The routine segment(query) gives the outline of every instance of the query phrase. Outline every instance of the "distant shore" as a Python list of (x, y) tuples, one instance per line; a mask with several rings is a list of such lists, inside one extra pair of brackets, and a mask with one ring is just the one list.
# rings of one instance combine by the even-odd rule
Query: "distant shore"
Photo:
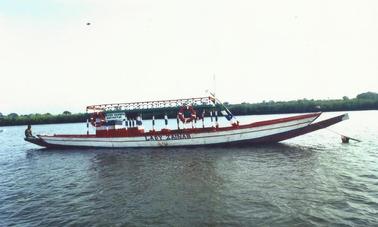
[[(281, 101), (277, 102), (273, 101), (266, 101), (259, 103), (252, 103), (230, 104), (226, 102), (223, 104), (235, 115), (255, 115), (270, 114), (293, 113), (316, 112), (320, 111), (324, 112), (339, 111), (375, 110), (378, 110), (378, 93), (368, 92), (357, 95), (355, 98), (350, 99), (346, 96), (341, 99), (327, 100), (312, 100), (304, 99), (292, 101)], [(15, 113), (12, 113), (5, 116), (0, 115), (0, 126), (4, 126), (25, 125), (30, 124), (34, 125), (39, 124), (75, 123), (81, 122), (85, 122), (89, 116), (85, 113), (79, 113), (73, 114), (68, 111), (64, 111), (62, 114), (54, 115), (48, 113), (44, 114), (39, 114), (19, 115)], [(168, 117), (175, 118), (175, 113), (171, 112)]]

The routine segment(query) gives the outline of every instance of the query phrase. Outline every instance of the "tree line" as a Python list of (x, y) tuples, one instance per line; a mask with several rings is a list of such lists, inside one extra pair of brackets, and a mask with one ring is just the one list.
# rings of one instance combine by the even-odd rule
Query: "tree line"
[(336, 111), (343, 111), (366, 110), (378, 110), (378, 93), (368, 92), (360, 94), (355, 98), (350, 99), (345, 96), (341, 99), (325, 100), (313, 100), (304, 99), (292, 101), (279, 102), (271, 101), (259, 103), (251, 104), (247, 103), (235, 104), (229, 104), (227, 105), (231, 112), (236, 115), (268, 114), (285, 113), (297, 113), (312, 112), (321, 111), (325, 112)]
[[(304, 99), (292, 101), (281, 101), (277, 102), (273, 101), (264, 101), (260, 103), (247, 103), (235, 104), (223, 103), (234, 115), (253, 115), (266, 114), (289, 113), (293, 113), (316, 112), (321, 111), (325, 112), (334, 111), (374, 110), (378, 110), (378, 93), (370, 92), (365, 92), (352, 99), (345, 96), (341, 99), (325, 100), (312, 100)], [(68, 111), (65, 111), (61, 114), (55, 115), (49, 114), (51, 113), (40, 114), (18, 115), (17, 113), (13, 113), (6, 115), (2, 115), (0, 112), (0, 126), (35, 124), (45, 124), (70, 123), (85, 122), (89, 116), (87, 113), (79, 113), (73, 114)], [(169, 117), (174, 117), (177, 112), (168, 113)]]
[(82, 113), (72, 114), (70, 112), (66, 111), (64, 113), (56, 115), (53, 115), (49, 113), (42, 114), (38, 114), (18, 115), (17, 113), (13, 113), (9, 114), (6, 116), (0, 115), (0, 126), (22, 125), (33, 124), (47, 124), (66, 123), (70, 123), (85, 122), (86, 120), (88, 115), (86, 113)]

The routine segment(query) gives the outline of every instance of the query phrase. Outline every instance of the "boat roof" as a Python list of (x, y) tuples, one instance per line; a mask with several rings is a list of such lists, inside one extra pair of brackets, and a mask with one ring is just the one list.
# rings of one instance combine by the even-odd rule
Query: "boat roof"
[(119, 103), (105, 104), (91, 105), (86, 107), (87, 112), (117, 112), (121, 111), (126, 112), (136, 112), (141, 111), (145, 112), (156, 111), (160, 111), (176, 109), (180, 108), (182, 106), (188, 105), (199, 108), (211, 108), (216, 107), (216, 98), (209, 96), (207, 97), (190, 98), (178, 99), (167, 100), (149, 101), (136, 102), (124, 103)]

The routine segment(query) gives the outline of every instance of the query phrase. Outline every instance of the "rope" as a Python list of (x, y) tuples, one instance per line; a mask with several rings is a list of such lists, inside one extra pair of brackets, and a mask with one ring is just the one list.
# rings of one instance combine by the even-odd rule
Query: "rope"
[(348, 136), (341, 134), (335, 131), (328, 128), (325, 129), (330, 130), (328, 131), (332, 132), (343, 137), (345, 137), (352, 140), (359, 142), (363, 142), (362, 141)]

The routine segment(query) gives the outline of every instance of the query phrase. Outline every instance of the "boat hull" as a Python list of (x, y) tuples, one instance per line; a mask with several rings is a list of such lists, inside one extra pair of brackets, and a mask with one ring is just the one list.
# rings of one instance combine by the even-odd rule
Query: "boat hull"
[(315, 113), (288, 118), (284, 118), (263, 122), (257, 122), (252, 124), (239, 127), (214, 128), (205, 130), (199, 129), (189, 129), (175, 130), (165, 133), (159, 132), (147, 133), (137, 136), (126, 136), (128, 137), (118, 136), (114, 137), (110, 136), (82, 135), (53, 135), (55, 136), (40, 135), (35, 139), (27, 141), (44, 147), (71, 147), (84, 148), (88, 147), (103, 148), (139, 148), (168, 147), (204, 146), (229, 145), (239, 145), (263, 143), (272, 143), (282, 141), (320, 129), (347, 119), (347, 114), (342, 115), (316, 123), (311, 124), (322, 113)]

